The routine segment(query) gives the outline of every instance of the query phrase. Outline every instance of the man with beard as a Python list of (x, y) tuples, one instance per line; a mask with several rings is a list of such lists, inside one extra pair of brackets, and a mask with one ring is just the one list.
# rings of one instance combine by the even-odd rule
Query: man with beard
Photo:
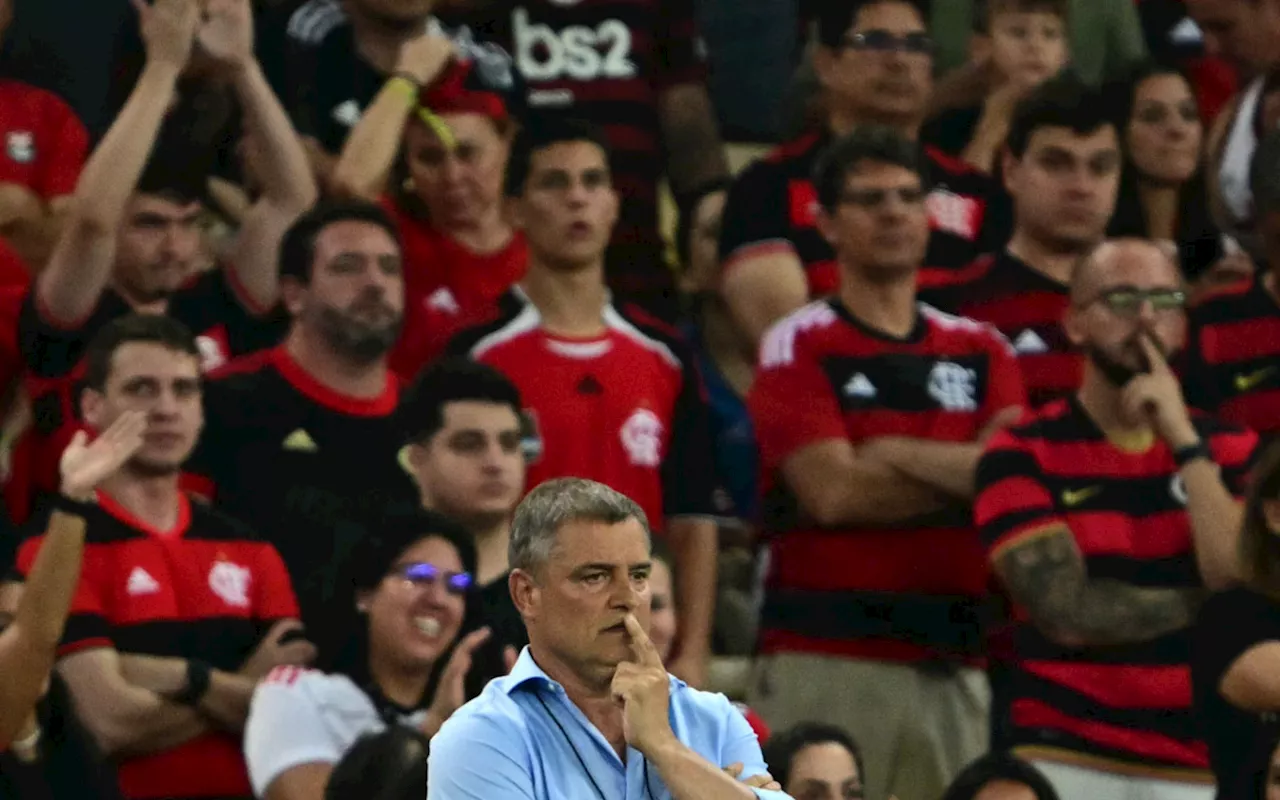
[(1073, 278), (1065, 327), (1070, 340), (1086, 354), (1083, 382), (1073, 397), (1056, 401), (992, 440), (978, 466), (975, 516), (994, 568), (1017, 609), (1007, 703), (996, 710), (1015, 753), (1036, 763), (1063, 797), (1212, 798), (1206, 746), (1199, 739), (1191, 705), (1188, 627), (1206, 591), (1222, 590), (1238, 577), (1237, 543), (1242, 514), (1239, 497), (1258, 439), (1252, 432), (1189, 412), (1166, 358), (1182, 347), (1185, 336), (1185, 288), (1172, 252), (1144, 240), (1119, 240), (1101, 245), (1081, 262)]
[[(279, 299), (274, 254), (286, 227), (315, 200), (316, 190), (300, 143), (253, 56), (249, 0), (160, 0), (153, 5), (140, 4), (140, 24), (148, 61), (128, 102), (89, 160), (77, 184), (74, 208), (52, 256), (23, 304), (18, 325), (34, 419), (29, 445), (18, 450), (32, 458), (15, 466), (15, 474), (31, 476), (34, 491), (56, 491), (58, 457), (81, 424), (74, 389), (86, 344), (108, 322), (131, 312), (169, 315), (197, 334), (204, 369), (216, 367), (231, 357), (272, 345), (282, 332), (268, 317)], [(196, 173), (175, 153), (159, 151), (150, 156), (180, 73), (196, 51), (216, 66), (235, 89), (249, 129), (263, 150), (264, 190), (245, 217), (222, 268), (195, 275), (202, 249), (201, 213), (206, 175)], [(24, 516), (28, 491), (11, 491), (16, 516)]]
[(419, 507), (418, 492), (397, 459), (402, 443), (394, 415), (399, 399), (399, 383), (387, 366), (387, 354), (399, 335), (403, 312), (401, 250), (394, 223), (374, 204), (355, 203), (321, 206), (305, 214), (286, 234), (280, 250), (281, 289), (292, 323), (283, 345), (246, 358), (215, 374), (205, 392), (206, 430), (190, 467), (193, 487), (210, 497), (220, 508), (259, 529), (280, 550), (298, 593), (302, 613), (325, 657), (333, 655), (329, 645), (346, 640), (356, 618), (344, 602), (327, 608), (349, 583), (344, 567), (353, 545), (392, 516)]
[(1064, 334), (1061, 321), (1068, 304), (1071, 275), (1082, 257), (1102, 240), (1116, 204), (1121, 165), (1118, 134), (1100, 94), (1069, 75), (1053, 79), (1032, 92), (1015, 110), (1004, 150), (1001, 173), (1014, 208), (1014, 233), (1005, 249), (947, 277), (948, 283), (925, 294), (925, 300), (943, 309), (996, 327), (1015, 346), (1033, 407), (1075, 391), (1081, 376), (1081, 356)]
[[(197, 441), (203, 424), (199, 354), (193, 335), (177, 322), (160, 315), (128, 315), (106, 324), (89, 346), (82, 403), (83, 417), (109, 441), (123, 435), (141, 439), (131, 457), (108, 477), (72, 496), (60, 495), (53, 508), (82, 516), (85, 527), (84, 563), (59, 652), (58, 672), (69, 688), (80, 719), (107, 756), (117, 763), (121, 795), (129, 800), (207, 797), (246, 798), (253, 796), (238, 737), (256, 684), (278, 665), (306, 665), (315, 651), (305, 640), (281, 641), (298, 628), (296, 601), (279, 554), (240, 523), (192, 501), (180, 490), (180, 470)], [(18, 553), (18, 571), (28, 574), (42, 539), (26, 541)]]

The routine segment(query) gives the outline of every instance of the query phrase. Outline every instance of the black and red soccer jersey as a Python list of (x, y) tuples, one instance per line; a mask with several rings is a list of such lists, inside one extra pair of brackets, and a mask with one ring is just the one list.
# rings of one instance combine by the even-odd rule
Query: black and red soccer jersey
[[(1124, 451), (1110, 442), (1073, 397), (1051, 403), (1015, 427), (995, 435), (978, 467), (975, 519), (993, 563), (1006, 549), (1055, 526), (1067, 525), (1083, 555), (1090, 577), (1156, 589), (1200, 586), (1184, 484), (1168, 447), (1159, 440), (1143, 452)], [(998, 709), (1011, 745), (1032, 749), (1036, 754), (1124, 769), (1145, 768), (1204, 771), (1209, 757), (1192, 710), (1189, 630), (1175, 632), (1149, 642), (1091, 648), (1062, 647), (1046, 637), (1017, 608), (1006, 707)], [(1241, 492), (1257, 446), (1256, 434), (1197, 414), (1194, 421), (1233, 492)]]
[[(182, 497), (177, 524), (169, 531), (152, 530), (107, 495), (100, 493), (98, 507), (88, 513), (83, 568), (59, 652), (63, 656), (99, 648), (112, 648), (121, 653), (201, 660), (222, 671), (237, 672), (275, 621), (298, 616), (296, 601), (279, 554), (240, 523)], [(213, 730), (170, 750), (122, 760), (117, 767), (122, 794), (131, 800), (149, 798), (161, 799), (250, 797), (252, 793), (238, 735)], [(19, 550), (18, 570), (24, 577), (34, 563), (42, 538), (26, 540)]]
[(666, 518), (686, 515), (715, 516), (716, 474), (707, 403), (691, 356), (679, 336), (634, 309), (606, 307), (603, 318), (607, 330), (593, 339), (569, 339), (556, 336), (543, 329), (539, 312), (517, 289), (503, 298), (497, 319), (459, 334), (449, 346), (450, 351), (496, 367), (516, 384), (539, 433), (542, 453), (529, 467), (527, 482), (529, 490), (548, 479), (571, 476), (596, 480), (630, 497), (642, 507), (655, 530), (662, 530)]
[(473, 28), (484, 40), (497, 43), (511, 53), (527, 87), (529, 107), (544, 113), (562, 112), (602, 127), (612, 149), (614, 182), (622, 198), (621, 216), (612, 240), (619, 245), (648, 245), (661, 252), (658, 218), (658, 180), (665, 174), (659, 105), (662, 92), (671, 87), (705, 80), (705, 58), (692, 3), (682, 0), (517, 0), (503, 3), (498, 14), (491, 7), (457, 19), (442, 9), (441, 18)]
[(342, 395), (320, 383), (279, 347), (241, 359), (211, 377), (204, 387), (205, 429), (187, 468), (191, 490), (211, 497), (218, 508), (252, 526), (277, 548), (289, 570), (310, 635), (326, 656), (347, 637), (357, 621), (348, 602), (351, 577), (345, 572), (351, 548), (391, 519), (421, 506), (418, 492), (398, 458), (402, 443), (395, 412), (399, 394), (398, 380), (389, 373), (384, 389), (375, 397), (357, 398)]
[(992, 325), (1009, 340), (1017, 354), (1031, 405), (1036, 407), (1074, 392), (1080, 384), (1083, 368), (1083, 355), (1068, 341), (1062, 321), (1070, 304), (1069, 287), (1037, 271), (1007, 251), (985, 256), (971, 266), (954, 274), (947, 285), (922, 294), (926, 301), (946, 311)]
[(1269, 438), (1280, 431), (1280, 305), (1259, 279), (1209, 296), (1190, 312), (1190, 335), (1183, 374), (1185, 391), (1189, 403), (1231, 422), (1251, 428)]
[[(719, 253), (725, 272), (732, 270), (736, 262), (751, 256), (779, 252), (794, 253), (805, 268), (811, 298), (832, 294), (839, 285), (839, 270), (833, 249), (815, 226), (820, 206), (811, 175), (819, 157), (832, 138), (814, 133), (783, 145), (766, 158), (749, 166), (730, 188), (723, 219)], [(924, 289), (949, 281), (948, 274), (971, 264), (982, 252), (990, 188), (990, 179), (968, 166), (929, 147), (925, 149), (932, 186), (927, 202), (932, 235), (918, 284)]]
[[(22, 451), (29, 460), (13, 468), (29, 480), (23, 485), (14, 485), (8, 493), (11, 511), (19, 522), (28, 516), (34, 495), (58, 490), (58, 461), (74, 433), (83, 426), (79, 408), (83, 355), (91, 340), (107, 324), (132, 312), (130, 305), (109, 287), (88, 317), (71, 327), (55, 324), (40, 306), (35, 291), (29, 292), (20, 311), (18, 323), (19, 341), (26, 370), (26, 388), (32, 402), (33, 424), (24, 436)], [(237, 286), (231, 269), (204, 272), (170, 298), (168, 315), (185, 325), (197, 338), (205, 371), (217, 368), (233, 357), (272, 345), (284, 335), (283, 319), (270, 312), (258, 310)]]
[(1014, 353), (992, 328), (920, 305), (915, 330), (905, 339), (892, 338), (861, 323), (836, 301), (818, 301), (794, 312), (769, 330), (762, 345), (758, 374), (747, 400), (759, 443), (765, 524), (772, 541), (760, 646), (764, 652), (797, 651), (891, 660), (978, 656), (981, 651), (980, 609), (988, 584), (988, 568), (967, 507), (905, 525), (872, 529), (824, 529), (802, 520), (794, 497), (782, 481), (780, 470), (791, 455), (822, 441), (847, 440), (856, 445), (879, 437), (896, 436), (959, 443), (973, 442), (998, 412), (1026, 404)]

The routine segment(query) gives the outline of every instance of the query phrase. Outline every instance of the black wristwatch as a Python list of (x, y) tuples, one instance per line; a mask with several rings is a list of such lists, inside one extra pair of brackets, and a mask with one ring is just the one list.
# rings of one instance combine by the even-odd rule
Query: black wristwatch
[(197, 707), (208, 691), (211, 683), (212, 668), (208, 663), (197, 660), (187, 660), (186, 687), (171, 698), (173, 702), (190, 707)]
[(1173, 458), (1177, 467), (1180, 469), (1194, 461), (1202, 459), (1212, 461), (1212, 454), (1207, 443), (1202, 440), (1192, 445), (1189, 445), (1176, 449), (1173, 454)]

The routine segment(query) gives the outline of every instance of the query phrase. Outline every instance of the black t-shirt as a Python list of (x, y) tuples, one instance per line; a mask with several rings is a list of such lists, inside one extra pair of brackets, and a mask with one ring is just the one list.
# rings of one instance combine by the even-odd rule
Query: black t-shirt
[(972, 140), (983, 111), (981, 105), (947, 111), (925, 124), (921, 132), (921, 140), (924, 144), (932, 146), (949, 155), (959, 157)]
[(188, 464), (192, 490), (212, 497), (219, 508), (250, 525), (277, 548), (289, 571), (310, 638), (324, 651), (349, 640), (359, 620), (349, 602), (351, 579), (348, 562), (353, 548), (365, 535), (420, 507), (419, 493), (399, 461), (401, 438), (394, 412), (398, 401), (398, 385), (390, 374), (381, 396), (368, 399), (348, 398), (325, 387), (303, 370), (281, 347), (240, 361), (207, 382), (204, 395), (206, 425), (199, 446)]
[(1261, 714), (1245, 711), (1228, 702), (1219, 692), (1219, 685), (1230, 667), (1246, 652), (1256, 645), (1270, 641), (1280, 641), (1280, 602), (1246, 589), (1235, 589), (1211, 597), (1201, 611), (1194, 632), (1191, 663), (1195, 704), (1200, 718), (1203, 736), (1209, 747), (1211, 765), (1217, 781), (1219, 800), (1257, 800), (1257, 767), (1253, 755), (1259, 744), (1275, 741), (1280, 732), (1280, 715), (1275, 713)]
[(513, 647), (518, 651), (528, 644), (527, 630), (510, 594), (507, 574), (502, 577), (478, 588), (472, 599), (467, 615), (466, 632), (487, 626), (491, 629), (491, 637), (477, 653), (467, 680), (469, 697), (477, 695), (490, 680), (504, 676), (507, 672), (503, 656), (506, 647)]

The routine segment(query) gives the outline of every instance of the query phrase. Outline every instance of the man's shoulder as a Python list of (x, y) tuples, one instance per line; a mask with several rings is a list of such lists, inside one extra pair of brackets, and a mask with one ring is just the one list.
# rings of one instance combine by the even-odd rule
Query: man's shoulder
[(448, 355), (478, 358), (493, 349), (510, 343), (538, 329), (540, 325), (540, 318), (535, 307), (521, 296), (517, 291), (513, 290), (502, 295), (494, 306), (465, 317), (450, 340), (446, 351)]
[(760, 367), (764, 369), (784, 367), (794, 363), (803, 349), (815, 339), (829, 335), (840, 328), (841, 317), (832, 302), (820, 300), (808, 304), (785, 316), (768, 329), (762, 340), (759, 353)]
[(527, 722), (523, 708), (512, 696), (514, 678), (506, 676), (491, 681), (480, 694), (465, 704), (449, 718), (433, 740), (433, 751), (438, 744), (461, 746), (481, 742), (505, 749), (512, 743), (522, 739), (527, 728)]

